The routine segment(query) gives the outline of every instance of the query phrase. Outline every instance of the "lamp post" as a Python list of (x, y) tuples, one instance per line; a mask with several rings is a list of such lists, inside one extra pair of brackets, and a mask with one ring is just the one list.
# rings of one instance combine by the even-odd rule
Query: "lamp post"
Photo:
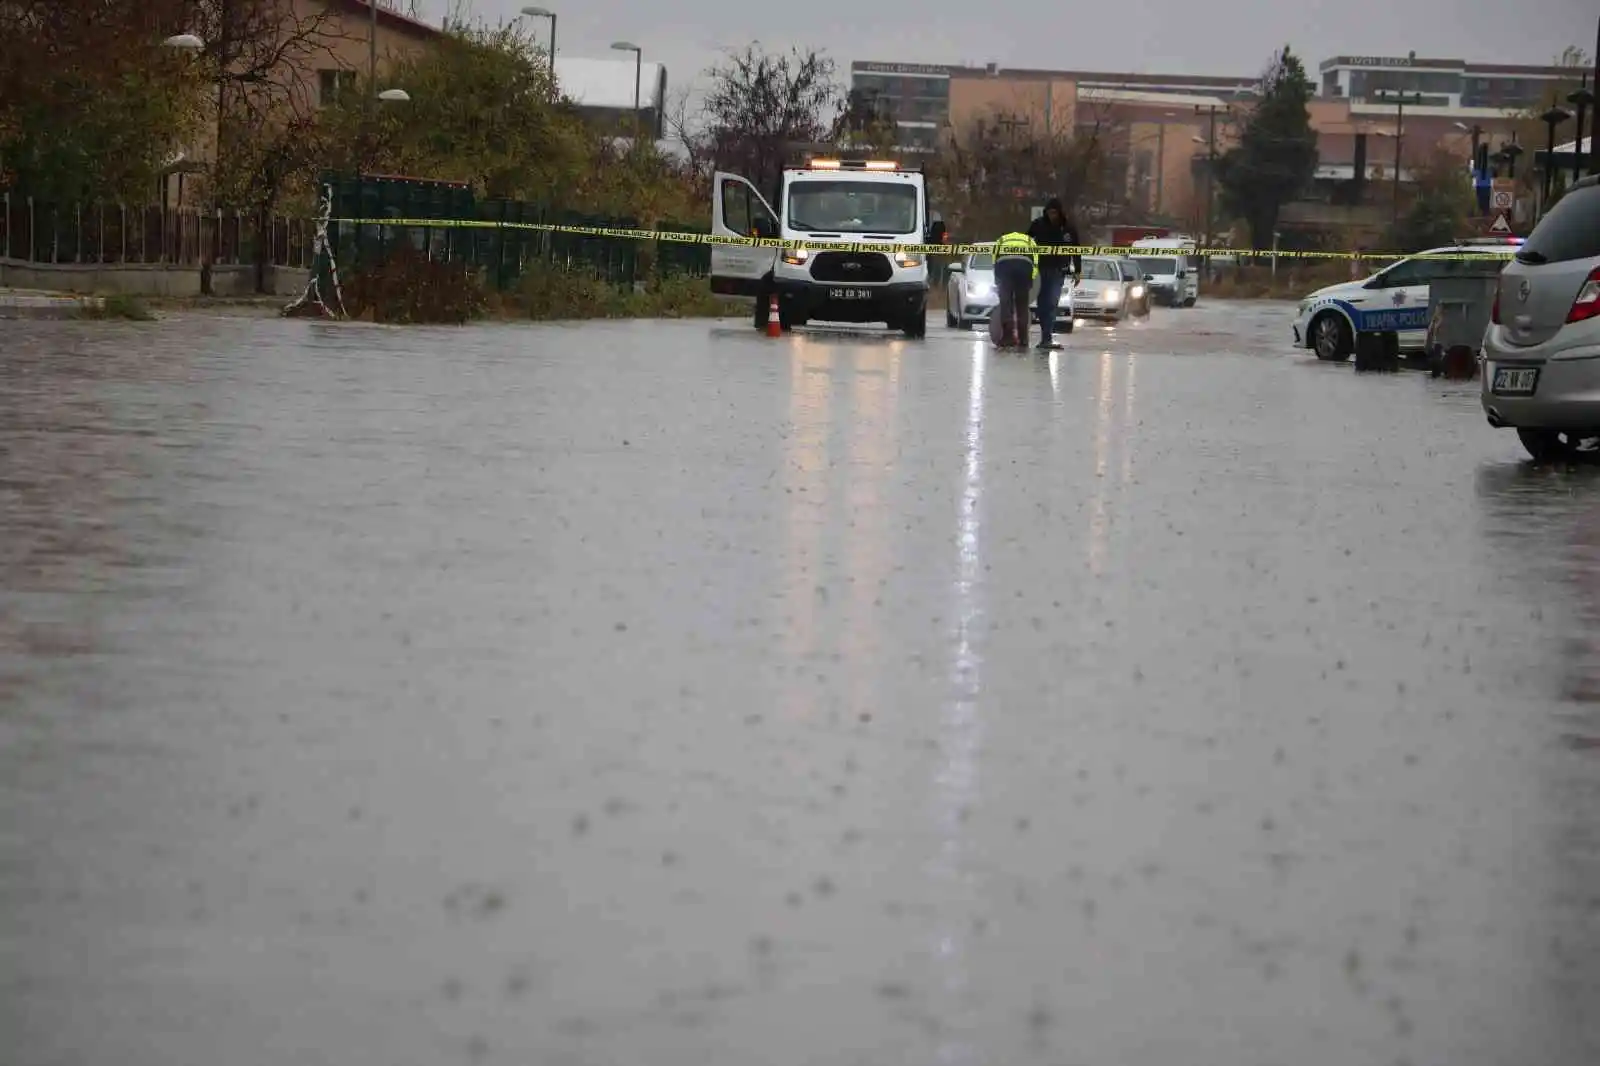
[(641, 99), (642, 61), (642, 48), (628, 41), (618, 41), (611, 45), (612, 50), (625, 51), (632, 51), (635, 55), (635, 65), (636, 69), (633, 114), (635, 130), (634, 138), (636, 145), (639, 137), (639, 115)]
[(521, 13), (525, 16), (532, 18), (544, 18), (549, 20), (550, 26), (549, 42), (550, 74), (553, 84), (555, 79), (556, 33), (557, 27), (557, 13), (542, 7), (529, 7), (522, 8)]
[(1566, 96), (1566, 101), (1574, 107), (1576, 114), (1576, 131), (1573, 149), (1572, 180), (1575, 184), (1582, 177), (1583, 163), (1584, 118), (1591, 106), (1596, 102), (1595, 94), (1589, 87), (1587, 71), (1582, 77), (1579, 89), (1573, 91)]
[(1525, 151), (1514, 139), (1502, 145), (1497, 154), (1498, 158), (1507, 165), (1507, 177), (1515, 178), (1516, 159)]
[(1407, 102), (1418, 104), (1422, 98), (1421, 93), (1404, 93), (1383, 91), (1376, 94), (1379, 99), (1395, 102), (1397, 110), (1395, 137), (1396, 141), (1393, 183), (1393, 223), (1398, 226), (1400, 197), (1400, 182), (1403, 135), (1403, 125), (1404, 107)]
[(1554, 162), (1555, 134), (1556, 128), (1570, 118), (1571, 114), (1558, 105), (1553, 105), (1540, 116), (1540, 120), (1547, 126), (1547, 147), (1545, 164), (1542, 168), (1540, 206), (1542, 211), (1550, 197), (1555, 167)]

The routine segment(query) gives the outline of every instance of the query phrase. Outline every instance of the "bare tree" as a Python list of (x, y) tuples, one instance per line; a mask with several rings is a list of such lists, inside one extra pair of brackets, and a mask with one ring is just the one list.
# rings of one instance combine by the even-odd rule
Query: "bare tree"
[(1118, 133), (1105, 108), (1079, 104), (1073, 129), (1060, 129), (1029, 109), (998, 108), (952, 132), (928, 166), (933, 193), (953, 231), (980, 240), (1027, 222), (1029, 208), (1056, 196), (1081, 223), (1105, 214), (1105, 204), (1115, 193), (1116, 176), (1113, 171)]
[(706, 97), (707, 136), (716, 168), (736, 171), (763, 189), (776, 184), (795, 144), (828, 140), (840, 101), (833, 60), (816, 51), (793, 49), (784, 54), (768, 55), (755, 42), (741, 51), (730, 53), (726, 62), (711, 69), (712, 86)]

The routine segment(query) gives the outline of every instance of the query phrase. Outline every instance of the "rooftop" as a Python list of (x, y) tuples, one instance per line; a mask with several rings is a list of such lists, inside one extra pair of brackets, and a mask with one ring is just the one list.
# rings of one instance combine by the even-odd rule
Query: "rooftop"
[[(555, 61), (556, 77), (561, 93), (582, 107), (627, 110), (633, 110), (635, 99), (636, 60), (632, 57), (606, 58), (565, 57), (558, 55)], [(662, 64), (645, 62), (639, 72), (639, 106), (643, 109), (660, 109), (665, 91), (666, 71)]]

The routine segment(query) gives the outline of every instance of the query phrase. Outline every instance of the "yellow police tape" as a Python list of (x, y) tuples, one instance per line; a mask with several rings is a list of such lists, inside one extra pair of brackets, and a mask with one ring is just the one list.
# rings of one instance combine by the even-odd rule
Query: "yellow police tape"
[[(991, 251), (989, 244), (924, 244), (804, 240), (748, 237), (608, 227), (590, 227), (559, 224), (496, 221), (387, 218), (330, 218), (327, 222), (359, 226), (383, 226), (399, 228), (486, 229), (559, 233), (583, 236), (787, 250), (867, 252), (913, 255), (962, 255)], [(1514, 250), (1508, 243), (1495, 251), (1438, 253), (1434, 254), (1338, 251), (1294, 251), (1226, 248), (1184, 249), (1184, 254), (1196, 257), (1275, 256), (1288, 259), (1387, 260), (1406, 258), (1479, 260), (1507, 260)], [(1122, 246), (1040, 246), (1035, 250), (1042, 255), (1137, 255), (1150, 256), (1174, 254), (1178, 249)]]

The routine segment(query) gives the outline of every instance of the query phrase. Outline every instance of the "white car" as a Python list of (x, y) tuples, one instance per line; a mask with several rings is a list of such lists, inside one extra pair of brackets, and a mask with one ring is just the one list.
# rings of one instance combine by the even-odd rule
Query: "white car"
[[(947, 268), (946, 295), (947, 301), (946, 326), (964, 329), (973, 324), (988, 323), (998, 302), (992, 254), (988, 250), (971, 253)], [(1057, 332), (1068, 334), (1073, 333), (1073, 285), (1070, 278), (1064, 285), (1058, 303)], [(993, 242), (985, 242), (975, 247), (990, 249)], [(1036, 308), (1030, 316), (1032, 322), (1037, 322)], [(1034, 296), (1036, 301), (1037, 285), (1035, 281)]]
[[(1308, 295), (1299, 303), (1293, 328), (1295, 346), (1313, 351), (1319, 359), (1338, 362), (1347, 359), (1354, 349), (1354, 323), (1357, 312), (1429, 306), (1431, 279), (1446, 275), (1468, 260), (1460, 258), (1425, 258), (1431, 256), (1502, 254), (1508, 262), (1522, 243), (1522, 238), (1498, 238), (1490, 240), (1470, 240), (1427, 250), (1397, 262), (1364, 279), (1327, 286)], [(1398, 339), (1401, 351), (1417, 351), (1425, 347), (1427, 330), (1423, 328), (1398, 331)]]

